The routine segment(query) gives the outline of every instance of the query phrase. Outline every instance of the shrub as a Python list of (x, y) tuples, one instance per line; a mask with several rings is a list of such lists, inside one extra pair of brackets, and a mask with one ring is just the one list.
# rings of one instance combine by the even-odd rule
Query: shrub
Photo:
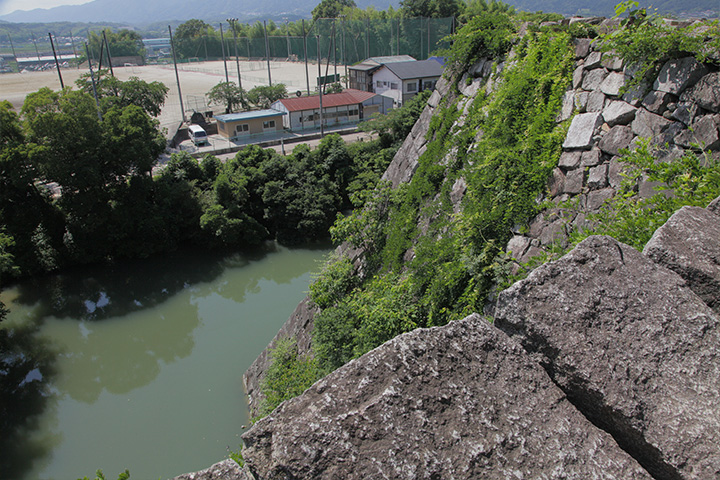
[(271, 363), (261, 384), (263, 399), (260, 406), (260, 417), (264, 417), (274, 410), (279, 404), (302, 393), (319, 378), (319, 372), (315, 359), (307, 355), (302, 356), (298, 354), (297, 344), (294, 338), (285, 338), (277, 341), (274, 348), (270, 352)]

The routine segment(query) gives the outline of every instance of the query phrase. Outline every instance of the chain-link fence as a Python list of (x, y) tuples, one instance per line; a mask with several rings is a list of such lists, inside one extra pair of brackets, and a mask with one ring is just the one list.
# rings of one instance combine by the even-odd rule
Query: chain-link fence
[[(409, 55), (419, 60), (426, 59), (435, 52), (448, 46), (447, 36), (453, 32), (455, 25), (455, 18), (398, 18), (350, 20), (344, 18), (297, 22), (280, 29), (270, 21), (270, 28), (266, 28), (266, 23), (257, 23), (251, 27), (234, 30), (230, 24), (224, 23), (222, 36), (218, 25), (213, 25), (215, 31), (203, 36), (188, 38), (175, 38), (174, 45), (178, 62), (188, 63), (239, 57), (246, 60), (283, 59), (298, 61), (315, 61), (319, 58), (326, 62), (342, 65), (352, 65), (369, 57), (399, 55)], [(26, 63), (33, 64), (35, 59), (47, 62), (52, 54), (47, 37), (13, 37), (0, 29), (0, 55), (5, 65)], [(148, 38), (143, 40), (143, 47), (146, 63), (171, 63), (171, 58), (169, 38)], [(56, 35), (58, 54), (67, 59), (85, 55), (85, 38), (80, 33)], [(99, 58), (99, 49), (91, 46), (89, 52), (96, 64)], [(110, 45), (110, 56), (122, 55), (114, 45)], [(237, 31), (249, 31), (249, 35), (241, 36), (233, 35)]]
[(291, 28), (287, 28), (284, 35), (277, 29), (265, 35), (264, 25), (257, 25), (252, 30), (257, 36), (234, 36), (228, 24), (221, 39), (218, 29), (215, 34), (191, 38), (175, 39), (175, 45), (179, 63), (194, 60), (217, 60), (223, 58), (223, 49), (226, 57), (238, 56), (246, 60), (275, 59), (288, 59), (298, 61), (322, 59), (326, 62), (351, 65), (370, 57), (400, 55), (409, 55), (419, 60), (428, 58), (434, 53), (450, 45), (447, 36), (454, 32), (455, 18), (429, 18), (419, 17), (357, 20), (335, 19), (322, 19), (301, 23), (300, 31), (305, 30), (305, 36), (290, 34)]

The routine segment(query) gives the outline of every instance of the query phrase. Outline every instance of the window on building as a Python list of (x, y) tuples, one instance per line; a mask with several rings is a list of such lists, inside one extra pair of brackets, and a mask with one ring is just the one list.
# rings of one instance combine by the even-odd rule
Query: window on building
[(434, 82), (431, 80), (427, 80), (423, 82), (423, 90), (432, 90), (434, 87), (435, 82)]
[(268, 121), (264, 121), (263, 124), (263, 128), (266, 129), (271, 128), (275, 128), (275, 122), (274, 120), (270, 120)]
[(407, 84), (407, 92), (416, 92), (417, 90), (417, 83), (413, 82)]
[(348, 112), (349, 116), (358, 116), (359, 114), (359, 110), (356, 108), (351, 108)]
[(249, 124), (240, 124), (236, 126), (236, 133), (238, 134), (249, 131)]
[(398, 83), (394, 82), (393, 81), (390, 85), (391, 89), (394, 90), (398, 90)]

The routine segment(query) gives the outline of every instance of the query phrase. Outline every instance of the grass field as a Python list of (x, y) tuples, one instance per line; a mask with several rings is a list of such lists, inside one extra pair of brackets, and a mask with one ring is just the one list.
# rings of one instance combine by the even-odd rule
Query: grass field
[[(146, 81), (160, 81), (170, 88), (169, 93), (159, 119), (162, 127), (167, 128), (171, 136), (181, 121), (180, 102), (174, 68), (170, 65), (131, 66), (114, 68), (115, 75), (122, 81), (134, 76)], [(225, 81), (225, 69), (222, 61), (182, 64), (179, 68), (180, 87), (187, 118), (195, 106), (201, 107), (206, 93), (216, 84)], [(55, 90), (60, 89), (60, 82), (56, 70), (38, 72), (10, 73), (0, 74), (0, 100), (8, 100), (19, 111), (27, 95), (43, 87), (48, 87)], [(292, 96), (298, 89), (307, 95), (306, 67), (304, 63), (294, 62), (271, 62), (271, 74), (273, 84), (284, 83)], [(240, 62), (242, 85), (246, 91), (255, 86), (268, 84), (267, 62), (255, 61), (253, 62)], [(89, 70), (61, 69), (65, 86), (75, 86), (75, 81)], [(308, 68), (311, 92), (316, 88), (317, 64), (310, 64)], [(237, 67), (235, 61), (227, 61), (228, 79), (237, 83)], [(338, 73), (343, 75), (345, 71), (338, 66)], [(334, 73), (334, 66), (331, 64), (329, 73)], [(215, 106), (218, 111), (222, 110), (222, 106)], [(324, 64), (321, 73), (325, 74)]]

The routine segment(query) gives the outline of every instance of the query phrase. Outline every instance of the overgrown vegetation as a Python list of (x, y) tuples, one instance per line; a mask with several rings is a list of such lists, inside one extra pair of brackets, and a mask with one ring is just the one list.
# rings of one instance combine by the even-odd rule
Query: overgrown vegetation
[[(118, 476), (117, 480), (128, 480), (130, 477), (129, 471), (125, 469), (125, 471), (120, 473)], [(102, 470), (101, 471), (100, 469), (96, 471), (94, 480), (107, 480)], [(84, 479), (77, 479), (80, 480), (92, 480), (86, 476), (82, 478)]]
[[(588, 217), (593, 226), (589, 228), (572, 231), (570, 245), (574, 246), (589, 235), (609, 235), (641, 251), (655, 231), (667, 221), (671, 215), (684, 206), (706, 207), (709, 203), (720, 195), (720, 163), (710, 155), (686, 151), (680, 159), (660, 160), (661, 147), (653, 146), (647, 138), (633, 151), (625, 150), (621, 160), (625, 167), (624, 180), (619, 191), (602, 208), (599, 212)], [(637, 187), (640, 182), (657, 182), (656, 193), (648, 198), (643, 198), (638, 192)]]
[[(539, 211), (536, 199), (544, 190), (548, 176), (559, 156), (564, 129), (555, 125), (555, 116), (572, 71), (573, 63), (569, 35), (563, 32), (533, 32), (516, 45), (516, 55), (492, 95), (478, 95), (473, 104), (465, 107), (468, 115), (462, 115), (462, 107), (449, 100), (431, 120), (428, 145), (411, 182), (396, 189), (377, 189), (363, 209), (338, 220), (331, 230), (336, 241), (346, 241), (365, 250), (364, 279), (361, 283), (346, 259), (332, 259), (311, 289), (311, 296), (322, 310), (315, 318), (313, 347), (322, 371), (327, 372), (364, 353), (396, 335), (420, 327), (441, 325), (474, 311), (481, 311), (497, 272), (498, 259), (514, 225), (523, 223)], [(500, 62), (514, 40), (513, 18), (505, 13), (496, 13), (496, 21), (485, 23), (478, 19), (461, 30), (450, 54), (458, 73), (481, 57), (492, 55), (491, 60)], [(452, 187), (461, 176), (468, 186), (461, 211), (449, 200)]]
[(282, 339), (277, 342), (271, 353), (271, 366), (267, 371), (262, 383), (261, 388), (264, 397), (260, 409), (260, 416), (266, 416), (278, 405), (282, 402), (300, 394), (318, 378), (318, 371), (315, 359), (311, 356), (298, 354), (297, 344), (294, 338)]
[(720, 23), (716, 20), (712, 22), (695, 23), (682, 27), (678, 27), (666, 24), (660, 16), (646, 8), (639, 8), (638, 1), (626, 0), (616, 6), (616, 16), (622, 17), (622, 28), (614, 30), (603, 36), (602, 49), (606, 51), (613, 51), (629, 65), (633, 65), (636, 72), (630, 85), (639, 85), (655, 78), (663, 64), (669, 59), (693, 56), (700, 62), (712, 61), (716, 63), (720, 63)]

